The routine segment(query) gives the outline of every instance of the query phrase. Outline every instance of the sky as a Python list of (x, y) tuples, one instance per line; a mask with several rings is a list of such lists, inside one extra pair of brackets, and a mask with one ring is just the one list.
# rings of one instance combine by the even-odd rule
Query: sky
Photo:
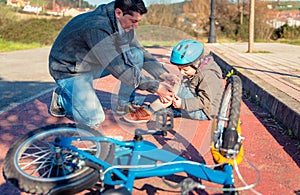
[[(149, 6), (150, 4), (159, 3), (176, 3), (185, 1), (183, 0), (144, 0), (144, 4), (145, 2), (146, 6)], [(110, 2), (114, 0), (84, 0), (86, 1), (93, 5), (105, 4)]]

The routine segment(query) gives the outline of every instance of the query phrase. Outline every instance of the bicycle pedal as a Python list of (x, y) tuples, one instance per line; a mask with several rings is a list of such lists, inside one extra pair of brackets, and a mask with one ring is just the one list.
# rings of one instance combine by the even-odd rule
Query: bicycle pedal
[(174, 118), (173, 113), (170, 109), (160, 109), (162, 110), (158, 110), (155, 114), (156, 114), (156, 127), (161, 130), (164, 131), (172, 130), (174, 126), (174, 121), (173, 123)]

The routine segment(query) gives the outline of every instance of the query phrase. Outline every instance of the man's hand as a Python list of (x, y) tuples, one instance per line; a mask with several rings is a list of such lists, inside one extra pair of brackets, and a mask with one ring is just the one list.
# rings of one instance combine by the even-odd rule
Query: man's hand
[(166, 82), (160, 82), (157, 92), (157, 93), (160, 97), (160, 101), (163, 103), (167, 103), (171, 101), (172, 101), (174, 92), (173, 91), (173, 87), (169, 84)]
[(164, 73), (160, 75), (160, 78), (168, 83), (173, 86), (178, 83), (180, 82), (180, 78), (176, 75), (171, 73)]

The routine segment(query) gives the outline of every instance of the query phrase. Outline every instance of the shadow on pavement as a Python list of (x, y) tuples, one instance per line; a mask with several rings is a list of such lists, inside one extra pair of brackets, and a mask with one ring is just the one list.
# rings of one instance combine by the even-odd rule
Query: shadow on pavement
[(238, 66), (233, 66), (231, 67), (242, 69), (254, 71), (263, 72), (267, 73), (276, 74), (282, 76), (286, 76), (291, 77), (300, 78), (300, 76), (294, 74), (290, 74), (278, 72), (265, 70), (253, 68), (249, 68)]
[(9, 183), (5, 183), (1, 185), (0, 184), (0, 189), (1, 195), (21, 195), (21, 192), (15, 187), (11, 184)]
[(1, 90), (0, 97), (1, 101), (0, 102), (0, 111), (8, 107), (12, 107), (23, 102), (23, 104), (26, 99), (34, 98), (36, 95), (41, 93), (46, 90), (50, 90), (50, 89), (55, 87), (57, 85), (53, 82), (44, 82), (18, 81), (14, 82), (8, 81), (3, 81), (0, 77), (0, 92)]
[[(0, 140), (2, 151), (0, 158), (0, 162), (1, 168), (6, 153), (10, 146), (21, 136), (34, 129), (35, 129), (52, 124), (63, 123), (73, 123), (72, 120), (65, 118), (57, 118), (53, 117), (47, 112), (50, 104), (52, 92), (48, 92), (33, 100), (16, 107), (0, 115)], [(173, 130), (169, 132), (175, 139), (178, 144), (184, 145), (184, 147), (176, 148), (168, 144), (168, 140), (164, 140), (165, 138), (158, 136), (154, 138), (167, 150), (169, 150), (183, 156), (188, 159), (200, 162), (204, 162), (204, 160), (197, 150), (191, 143), (178, 133)], [(96, 92), (102, 104), (104, 109), (113, 109), (113, 103), (116, 99), (116, 95), (109, 92), (96, 90)], [(0, 186), (0, 191), (5, 194), (21, 194), (15, 187), (8, 183), (5, 183)], [(149, 185), (145, 185), (139, 190), (144, 191), (145, 189), (148, 194), (152, 192), (164, 190), (154, 186)], [(154, 95), (147, 95), (139, 94), (139, 96), (144, 97), (146, 102), (152, 102), (158, 97)], [(177, 182), (176, 178), (179, 180), (185, 179), (183, 177), (170, 177), (170, 179)], [(98, 192), (89, 191), (88, 194), (98, 194)], [(51, 85), (50, 82), (39, 86)]]

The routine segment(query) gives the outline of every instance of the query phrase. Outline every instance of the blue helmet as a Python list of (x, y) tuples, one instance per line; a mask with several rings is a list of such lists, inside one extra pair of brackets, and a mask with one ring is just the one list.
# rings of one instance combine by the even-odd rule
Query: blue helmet
[(178, 42), (173, 48), (170, 60), (171, 63), (177, 65), (186, 65), (192, 63), (199, 58), (202, 54), (204, 50), (204, 47), (202, 43), (195, 40), (183, 40), (179, 42)]

